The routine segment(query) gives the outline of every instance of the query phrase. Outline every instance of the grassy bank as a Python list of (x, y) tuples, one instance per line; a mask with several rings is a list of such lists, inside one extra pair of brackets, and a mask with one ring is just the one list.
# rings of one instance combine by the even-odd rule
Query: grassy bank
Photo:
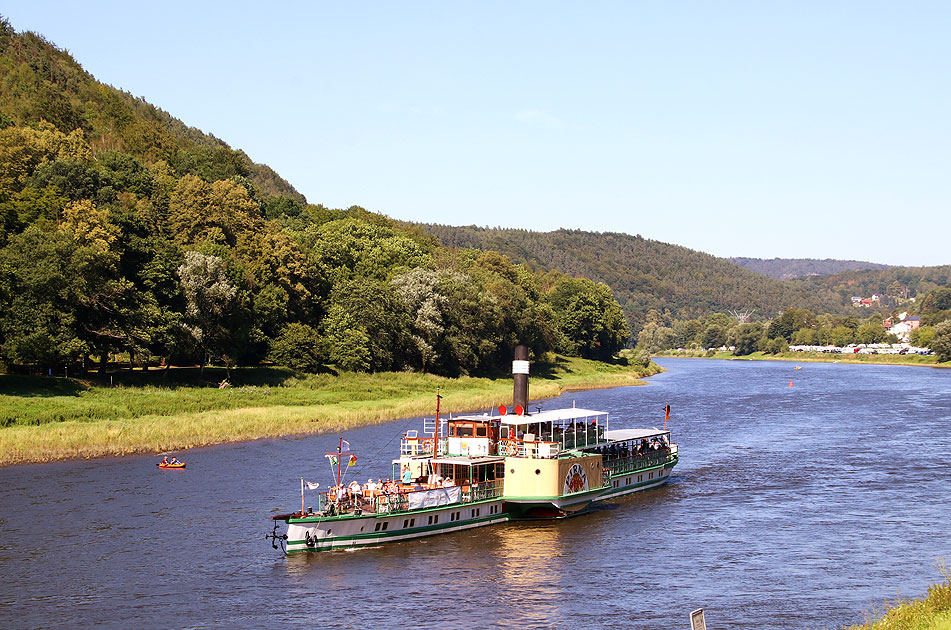
[(787, 352), (776, 354), (758, 352), (738, 357), (729, 352), (718, 352), (711, 354), (701, 350), (686, 350), (660, 353), (654, 356), (665, 357), (711, 358), (717, 359), (740, 360), (778, 360), (783, 361), (870, 364), (927, 366), (936, 367), (951, 367), (951, 362), (938, 363), (935, 356), (868, 354), (831, 354), (811, 352)]
[[(196, 371), (182, 371), (118, 374), (101, 382), (42, 377), (0, 376), (0, 465), (147, 452), (158, 452), (283, 435), (339, 431), (393, 419), (433, 413), (435, 388), (442, 388), (444, 412), (459, 412), (512, 402), (512, 377), (454, 379), (411, 373), (354, 374), (295, 376), (289, 371), (264, 368), (231, 371), (231, 388), (217, 388), (225, 374), (206, 370), (200, 378)], [(551, 397), (571, 389), (588, 389), (638, 384), (640, 378), (660, 371), (656, 365), (640, 368), (559, 357), (554, 364), (533, 366), (531, 397)]]
[(845, 630), (951, 630), (951, 575), (947, 566), (943, 566), (942, 571), (946, 581), (930, 586), (926, 598), (913, 600), (902, 600), (890, 605), (886, 601), (886, 611), (871, 615), (874, 619), (863, 625), (851, 626)]

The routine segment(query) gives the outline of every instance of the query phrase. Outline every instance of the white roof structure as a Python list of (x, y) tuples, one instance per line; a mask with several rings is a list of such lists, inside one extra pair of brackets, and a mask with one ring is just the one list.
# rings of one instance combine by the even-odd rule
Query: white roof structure
[(504, 462), (505, 458), (501, 456), (477, 456), (473, 457), (463, 456), (442, 456), (431, 460), (435, 464), (444, 464), (468, 466), (475, 466), (487, 464)]
[(567, 421), (592, 418), (593, 417), (606, 417), (609, 412), (589, 410), (580, 408), (567, 408), (563, 409), (548, 410), (528, 415), (511, 415), (501, 416), (501, 423), (504, 425), (522, 425), (532, 423), (542, 423), (558, 421)]
[(615, 441), (638, 440), (657, 436), (665, 434), (670, 432), (661, 429), (653, 428), (650, 429), (642, 428), (636, 429), (623, 429), (606, 431), (604, 435), (605, 439), (611, 441)]

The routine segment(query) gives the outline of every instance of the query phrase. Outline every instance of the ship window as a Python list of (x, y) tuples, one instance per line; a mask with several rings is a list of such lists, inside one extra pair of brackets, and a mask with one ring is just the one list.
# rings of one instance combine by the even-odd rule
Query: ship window
[(411, 518), (413, 519), (410, 519), (410, 525), (411, 527), (415, 526), (415, 518)]
[(473, 428), (471, 424), (456, 424), (454, 435), (460, 437), (473, 437)]
[(638, 482), (641, 482), (643, 478), (643, 475), (638, 475)]
[(476, 429), (476, 436), (479, 437), (486, 437), (487, 435), (487, 426), (485, 425), (478, 425)]
[(409, 524), (409, 519), (405, 519), (403, 524), (403, 528), (408, 528)]
[(383, 525), (382, 530), (387, 530), (388, 526), (388, 522), (384, 522)]
[(378, 522), (375, 526), (375, 531), (380, 531), (381, 529), (382, 523)]
[(653, 479), (653, 472), (652, 472), (650, 473), (649, 474), (649, 479)]

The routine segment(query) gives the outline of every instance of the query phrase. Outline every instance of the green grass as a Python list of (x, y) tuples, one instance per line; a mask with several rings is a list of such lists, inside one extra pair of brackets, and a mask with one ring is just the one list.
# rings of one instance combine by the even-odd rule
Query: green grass
[(885, 608), (881, 611), (872, 611), (869, 621), (865, 625), (850, 626), (845, 630), (951, 630), (951, 575), (947, 565), (942, 563), (940, 569), (945, 578), (944, 582), (938, 583), (929, 587), (927, 596), (923, 599), (907, 600), (899, 600), (893, 603), (885, 602)]
[[(391, 419), (433, 413), (436, 387), (442, 388), (442, 411), (458, 412), (510, 403), (512, 396), (512, 377), (454, 379), (414, 373), (296, 375), (284, 369), (262, 367), (231, 370), (231, 387), (218, 389), (226, 374), (207, 369), (201, 378), (194, 369), (113, 374), (111, 387), (108, 378), (85, 380), (0, 375), (0, 464), (151, 451), (155, 452), (273, 436), (341, 430)], [(638, 378), (660, 371), (656, 365), (644, 368), (559, 357), (551, 363), (533, 366), (531, 397), (549, 397), (571, 389), (585, 389), (636, 384)]]

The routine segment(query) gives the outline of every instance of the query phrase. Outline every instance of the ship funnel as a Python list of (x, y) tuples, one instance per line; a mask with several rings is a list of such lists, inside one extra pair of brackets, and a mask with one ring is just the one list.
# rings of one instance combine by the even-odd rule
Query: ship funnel
[(514, 385), (513, 405), (526, 410), (529, 399), (529, 371), (528, 348), (524, 345), (519, 345), (515, 347), (514, 360), (512, 364), (512, 369)]

